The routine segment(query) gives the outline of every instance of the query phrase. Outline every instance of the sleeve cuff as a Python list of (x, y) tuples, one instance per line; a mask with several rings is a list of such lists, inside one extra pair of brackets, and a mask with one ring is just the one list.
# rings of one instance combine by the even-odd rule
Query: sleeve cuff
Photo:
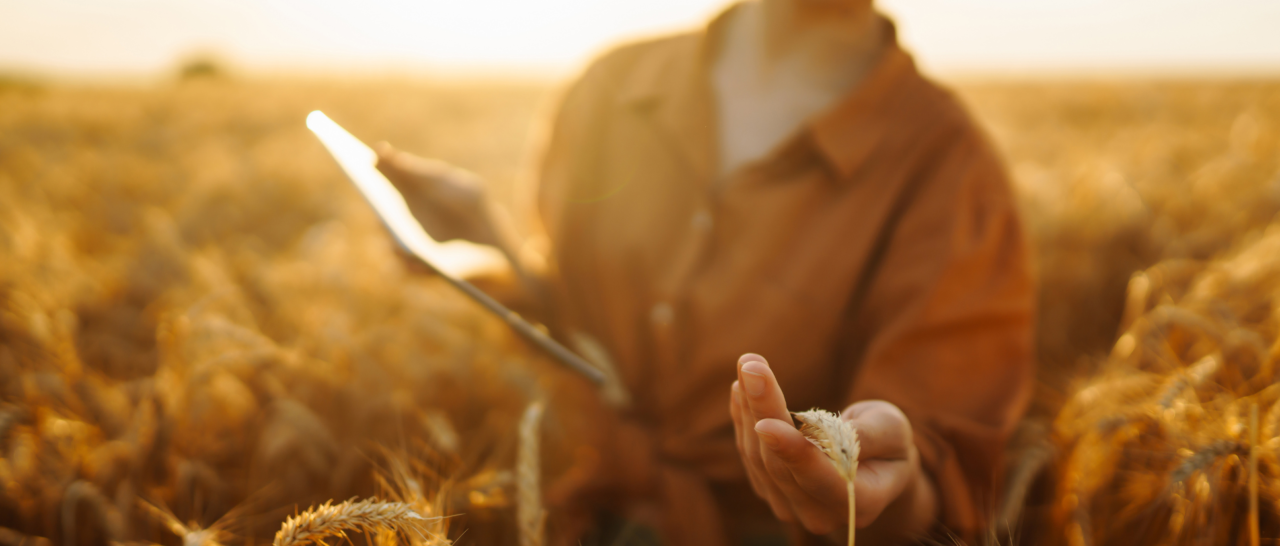
[(920, 424), (914, 429), (915, 443), (920, 456), (922, 469), (926, 472), (935, 485), (939, 504), (939, 516), (940, 522), (949, 534), (955, 535), (968, 542), (979, 536), (983, 524), (978, 512), (972, 489), (963, 469), (950, 445), (926, 424)]

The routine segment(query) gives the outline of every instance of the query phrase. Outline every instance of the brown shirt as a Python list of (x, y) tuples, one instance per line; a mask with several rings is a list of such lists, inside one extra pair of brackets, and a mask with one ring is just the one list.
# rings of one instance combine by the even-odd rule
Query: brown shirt
[(727, 408), (738, 355), (752, 351), (768, 357), (792, 409), (840, 409), (856, 400), (883, 399), (900, 406), (911, 420), (925, 468), (940, 490), (943, 524), (960, 536), (973, 535), (993, 510), (1004, 442), (1027, 403), (1031, 381), (1033, 290), (1025, 244), (1006, 177), (995, 153), (955, 98), (920, 75), (891, 32), (882, 59), (860, 86), (765, 157), (717, 180), (715, 107), (709, 76), (719, 18), (707, 30), (623, 47), (596, 61), (568, 92), (554, 124), (539, 180), (538, 209), (551, 245), (550, 266), (559, 323), (593, 336), (609, 350), (634, 401), (622, 420), (607, 426), (606, 471), (595, 485), (626, 498), (652, 498), (662, 507), (661, 530), (669, 544), (724, 544), (724, 492), (745, 481)]

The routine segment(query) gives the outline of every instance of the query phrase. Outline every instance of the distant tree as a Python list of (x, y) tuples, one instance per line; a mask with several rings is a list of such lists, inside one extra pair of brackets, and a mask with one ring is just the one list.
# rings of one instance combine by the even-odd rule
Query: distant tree
[(223, 79), (229, 77), (230, 72), (225, 61), (213, 55), (202, 54), (189, 57), (179, 65), (178, 78), (183, 81), (207, 79)]

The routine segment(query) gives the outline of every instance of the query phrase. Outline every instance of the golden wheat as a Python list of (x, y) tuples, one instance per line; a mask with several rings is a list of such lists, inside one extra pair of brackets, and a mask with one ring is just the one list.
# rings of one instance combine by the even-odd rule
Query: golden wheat
[(848, 421), (841, 419), (839, 415), (825, 410), (813, 409), (792, 414), (795, 419), (801, 423), (800, 432), (823, 452), (832, 463), (840, 476), (846, 483), (848, 502), (848, 545), (855, 545), (856, 515), (856, 492), (855, 487), (860, 449), (857, 431)]
[(303, 546), (307, 544), (320, 543), (324, 538), (344, 535), (350, 531), (373, 532), (383, 530), (401, 531), (419, 538), (427, 537), (424, 525), (428, 519), (415, 512), (410, 504), (395, 502), (385, 502), (374, 499), (367, 499), (362, 501), (349, 500), (335, 505), (328, 502), (287, 519), (275, 536), (272, 546)]
[[(521, 531), (516, 430), (534, 391), (554, 393), (550, 406), (582, 401), (565, 395), (568, 383), (495, 322), (436, 281), (409, 276), (395, 256), (380, 225), (301, 122), (309, 111), (320, 107), (359, 136), (450, 161), (484, 176), (500, 199), (514, 205), (525, 140), (546, 85), (271, 82), (220, 80), (145, 87), (0, 84), (0, 542), (12, 544), (148, 544), (184, 542), (263, 543), (281, 527), (276, 507), (382, 494), (405, 502), (433, 522), (427, 528), (478, 544), (511, 544)], [(1280, 208), (1280, 103), (1274, 82), (1082, 84), (968, 84), (959, 88), (1009, 160), (1042, 281), (1038, 341), (1043, 386), (1034, 406), (1046, 422), (1056, 415), (1071, 381), (1101, 370), (1051, 428), (1065, 463), (1049, 481), (1077, 484), (1041, 500), (1056, 524), (1125, 517), (1121, 476), (1132, 491), (1166, 491), (1182, 525), (1235, 518), (1251, 510), (1231, 484), (1247, 472), (1257, 475), (1258, 524), (1263, 539), (1274, 538), (1280, 390), (1269, 387), (1280, 350), (1267, 309), (1277, 281), (1264, 277), (1265, 251), (1250, 263), (1220, 259), (1227, 249), (1257, 240)], [(597, 462), (578, 452), (571, 429), (591, 424), (586, 412), (556, 411), (556, 434), (541, 437), (539, 462), (545, 477), (586, 472)], [(1016, 461), (1014, 491), (1028, 491), (1044, 449)], [(185, 528), (157, 524), (140, 499), (154, 501)], [(1249, 399), (1257, 399), (1261, 420), (1258, 443), (1248, 437)], [(1187, 367), (1212, 354), (1219, 363), (1213, 373), (1188, 373)], [(1256, 452), (1256, 474), (1242, 462)], [(383, 531), (379, 545), (398, 539)]]
[(146, 512), (152, 515), (157, 521), (161, 523), (176, 536), (181, 537), (183, 546), (222, 546), (222, 540), (225, 534), (216, 524), (208, 529), (203, 529), (195, 525), (186, 525), (181, 522), (170, 512), (149, 502), (139, 500), (138, 504)]
[(518, 496), (517, 511), (521, 546), (541, 546), (544, 542), (544, 529), (546, 518), (546, 513), (542, 506), (540, 479), (541, 468), (540, 457), (540, 429), (544, 407), (542, 401), (536, 401), (527, 408), (521, 420), (518, 432), (519, 448), (516, 467)]
[[(1159, 295), (1128, 298), (1139, 306), (1133, 321), (1104, 366), (1105, 373), (1079, 392), (1058, 417), (1054, 430), (1064, 459), (1055, 479), (1060, 497), (1046, 541), (1067, 544), (1249, 544), (1280, 534), (1280, 491), (1272, 486), (1280, 468), (1275, 450), (1262, 448), (1270, 439), (1260, 431), (1272, 425), (1259, 421), (1259, 407), (1274, 415), (1280, 400), (1275, 351), (1259, 350), (1254, 345), (1280, 346), (1280, 227), (1278, 223), (1256, 240), (1215, 262), (1206, 263), (1180, 287), (1165, 286)], [(1121, 396), (1098, 396), (1099, 390), (1123, 383), (1132, 384)]]

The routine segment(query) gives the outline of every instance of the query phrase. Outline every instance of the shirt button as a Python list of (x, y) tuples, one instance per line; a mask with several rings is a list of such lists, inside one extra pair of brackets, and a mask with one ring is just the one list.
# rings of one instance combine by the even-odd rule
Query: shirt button
[(714, 221), (710, 212), (705, 209), (699, 209), (693, 216), (691, 221), (693, 229), (704, 232), (711, 230)]
[(674, 319), (674, 309), (668, 302), (659, 302), (653, 306), (650, 312), (650, 320), (657, 325), (664, 326), (671, 324)]

